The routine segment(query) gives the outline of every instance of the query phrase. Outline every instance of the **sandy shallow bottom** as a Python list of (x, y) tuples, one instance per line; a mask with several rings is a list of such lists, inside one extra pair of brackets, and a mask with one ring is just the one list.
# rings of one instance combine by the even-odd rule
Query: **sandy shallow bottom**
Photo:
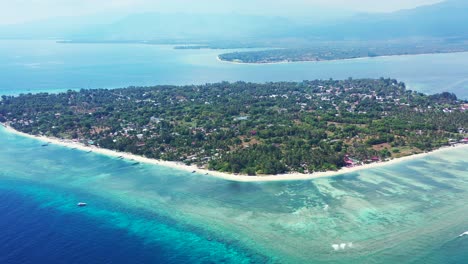
[[(143, 163), (134, 167), (130, 159), (119, 159), (114, 155), (102, 155), (94, 150), (90, 153), (55, 144), (45, 147), (36, 139), (22, 136), (0, 129), (0, 187), (20, 191), (35, 186), (33, 190), (23, 192), (47, 206), (66, 212), (75, 212), (77, 199), (90, 203), (84, 215), (126, 231), (146, 241), (162, 241), (181, 254), (190, 254), (197, 257), (207, 256), (220, 261), (219, 256), (231, 256), (224, 261), (230, 263), (264, 262), (273, 263), (462, 263), (468, 259), (466, 254), (467, 238), (458, 236), (468, 230), (468, 205), (466, 201), (468, 197), (468, 148), (463, 147), (447, 149), (385, 165), (343, 173), (335, 176), (294, 181), (240, 182), (199, 174), (177, 168)], [(18, 182), (14, 188), (8, 181)]]
[(447, 150), (451, 150), (455, 148), (463, 148), (468, 149), (468, 144), (460, 145), (449, 147), (444, 147), (431, 152), (418, 154), (395, 159), (388, 161), (363, 165), (350, 168), (343, 168), (338, 171), (317, 172), (312, 174), (291, 173), (287, 174), (273, 175), (250, 176), (238, 175), (208, 170), (199, 168), (195, 165), (189, 166), (179, 162), (174, 162), (151, 159), (129, 153), (121, 152), (100, 148), (93, 146), (88, 146), (68, 140), (59, 139), (40, 136), (35, 136), (20, 132), (8, 126), (4, 126), (4, 128), (7, 132), (16, 134), (24, 137), (33, 138), (41, 141), (87, 152), (91, 151), (98, 154), (107, 155), (113, 157), (119, 157), (131, 161), (168, 167), (185, 171), (194, 172), (232, 181), (245, 182), (254, 182), (308, 180), (325, 177), (330, 177), (359, 171), (369, 169), (390, 165), (405, 161), (423, 158), (432, 153), (442, 152)]

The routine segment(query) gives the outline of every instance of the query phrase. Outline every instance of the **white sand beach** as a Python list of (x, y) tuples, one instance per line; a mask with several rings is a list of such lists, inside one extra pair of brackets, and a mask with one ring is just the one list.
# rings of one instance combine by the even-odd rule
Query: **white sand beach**
[(7, 125), (3, 125), (8, 132), (16, 134), (25, 137), (36, 139), (41, 141), (59, 145), (87, 152), (91, 151), (95, 153), (116, 157), (120, 157), (137, 162), (169, 167), (190, 172), (195, 172), (194, 175), (199, 174), (203, 174), (231, 181), (244, 182), (256, 182), (279, 181), (288, 181), (307, 180), (325, 177), (331, 177), (348, 173), (385, 166), (408, 160), (419, 159), (436, 152), (448, 151), (457, 148), (466, 148), (468, 151), (468, 144), (444, 147), (430, 152), (413, 155), (382, 162), (374, 163), (348, 168), (343, 168), (338, 171), (317, 172), (310, 174), (293, 173), (277, 175), (264, 175), (256, 176), (236, 175), (199, 168), (195, 165), (189, 166), (179, 162), (175, 162), (152, 159), (141, 156), (128, 153), (105, 149), (94, 146), (86, 146), (80, 143), (74, 142), (70, 140), (66, 140), (41, 136), (35, 136), (18, 131)]

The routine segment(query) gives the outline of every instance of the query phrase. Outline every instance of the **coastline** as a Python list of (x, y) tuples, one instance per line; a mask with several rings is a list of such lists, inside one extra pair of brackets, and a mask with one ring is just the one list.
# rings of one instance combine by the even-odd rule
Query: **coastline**
[(65, 147), (76, 148), (77, 150), (96, 153), (112, 157), (123, 157), (123, 159), (148, 164), (157, 165), (190, 172), (195, 172), (194, 174), (216, 177), (224, 180), (240, 182), (263, 182), (286, 181), (291, 181), (310, 180), (320, 178), (337, 176), (358, 171), (386, 166), (405, 161), (422, 158), (431, 154), (448, 150), (464, 148), (468, 149), (468, 144), (462, 144), (454, 146), (446, 146), (429, 152), (411, 155), (382, 162), (367, 164), (349, 168), (343, 168), (337, 171), (318, 172), (311, 174), (305, 174), (295, 173), (272, 175), (249, 176), (243, 175), (235, 175), (227, 173), (198, 168), (196, 165), (186, 165), (180, 162), (167, 161), (152, 159), (129, 153), (106, 149), (93, 146), (88, 146), (68, 140), (47, 137), (43, 136), (36, 136), (21, 132), (5, 124), (2, 124), (5, 130), (10, 133), (24, 137), (35, 139), (43, 142), (47, 142)]
[(385, 55), (370, 57), (361, 57), (351, 58), (337, 59), (325, 60), (321, 59), (315, 60), (305, 60), (289, 61), (267, 62), (238, 62), (234, 61), (222, 60), (219, 56), (223, 54), (220, 54), (217, 56), (217, 60), (222, 63), (226, 63), (242, 65), (258, 65), (281, 64), (304, 63), (332, 62), (340, 61), (361, 60), (365, 59), (384, 58), (400, 57), (415, 56), (431, 55), (444, 54), (451, 54), (464, 53), (468, 53), (468, 51), (455, 51), (453, 52), (426, 53), (412, 54), (403, 54), (389, 55)]
[(286, 64), (304, 62), (318, 62), (327, 61), (325, 60), (307, 61), (287, 61), (269, 62), (265, 62), (261, 63), (259, 62), (255, 62), (249, 63), (251, 62), (230, 61), (221, 59), (219, 56), (223, 54), (220, 54), (216, 57), (219, 62), (224, 63), (234, 64), (241, 65), (259, 65), (278, 64)]

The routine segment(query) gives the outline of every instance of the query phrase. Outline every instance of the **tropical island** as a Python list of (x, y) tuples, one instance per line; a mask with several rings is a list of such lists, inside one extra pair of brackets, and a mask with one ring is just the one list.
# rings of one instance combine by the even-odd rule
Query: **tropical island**
[(0, 122), (24, 133), (69, 140), (90, 146), (130, 153), (153, 159), (178, 162), (220, 172), (248, 175), (272, 175), (296, 172), (308, 174), (316, 172), (330, 171), (426, 152), (445, 146), (467, 142), (468, 118), (468, 102), (459, 99), (452, 93), (427, 95), (406, 89), (405, 84), (392, 79), (320, 80), (297, 82), (283, 82), (259, 84), (242, 82), (184, 86), (131, 87), (119, 89), (85, 89), (55, 94), (43, 93), (0, 97)]
[(393, 41), (369, 41), (365, 43), (350, 41), (339, 41), (317, 42), (308, 44), (307, 47), (280, 48), (265, 50), (243, 51), (224, 53), (218, 56), (219, 60), (228, 62), (243, 63), (254, 63), (258, 64), (288, 62), (317, 61), (325, 61), (375, 57), (388, 56), (411, 55), (464, 52), (468, 51), (467, 40), (451, 41), (434, 40), (414, 41), (405, 41), (395, 40)]

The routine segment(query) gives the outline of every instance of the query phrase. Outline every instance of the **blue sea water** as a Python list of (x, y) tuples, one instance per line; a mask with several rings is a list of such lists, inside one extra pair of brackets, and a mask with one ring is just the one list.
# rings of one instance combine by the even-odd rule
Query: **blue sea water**
[[(255, 183), (237, 183), (152, 165), (131, 166), (131, 162), (93, 153), (89, 153), (53, 145), (42, 147), (40, 141), (11, 134), (0, 127), (0, 263), (422, 263), (465, 263), (468, 259), (466, 248), (468, 237), (457, 237), (468, 229), (468, 176), (466, 172), (468, 148), (450, 149), (423, 158), (330, 178), (302, 181)], [(88, 206), (83, 208), (75, 206), (78, 201), (88, 202)]]
[[(0, 182), (0, 208), (2, 215), (0, 222), (0, 229), (2, 233), (0, 237), (0, 263), (94, 263), (98, 264), (107, 263), (248, 263), (255, 259), (221, 243), (204, 238), (193, 231), (178, 228), (176, 223), (163, 219), (156, 219), (154, 215), (147, 215), (143, 212), (120, 207), (85, 194), (80, 194), (79, 198), (85, 198), (93, 201), (93, 205), (86, 208), (71, 208), (78, 196), (60, 192), (56, 189), (51, 190), (44, 186), (9, 180)], [(129, 223), (140, 226), (147, 234), (143, 237), (130, 233), (127, 228)], [(112, 223), (112, 218), (118, 219), (119, 223)], [(119, 207), (119, 212), (115, 211), (115, 206)]]
[(2, 233), (0, 237), (0, 263), (147, 263), (164, 262), (170, 260), (170, 256), (156, 245), (151, 246), (121, 230), (109, 228), (102, 220), (84, 217), (81, 212), (69, 213), (60, 212), (54, 208), (41, 206), (40, 201), (34, 199), (27, 195), (20, 195), (17, 189), (12, 192), (11, 188), (15, 185), (8, 181), (8, 189), (2, 189), (0, 195), (1, 202), (0, 207), (2, 214), (0, 222), (0, 229)]
[(407, 83), (410, 88), (427, 93), (446, 91), (454, 92), (462, 98), (468, 98), (468, 53), (439, 54), (408, 56), (383, 57), (336, 61), (257, 65), (243, 65), (221, 62), (216, 59), (218, 54), (232, 50), (175, 50), (170, 46), (135, 44), (60, 44), (50, 40), (34, 41), (0, 40), (0, 94), (17, 94), (23, 92), (46, 91), (64, 91), (68, 89), (93, 88), (114, 88), (135, 85), (178, 84), (199, 84), (226, 81), (247, 81), (258, 82), (281, 81), (296, 81), (333, 78), (338, 79), (391, 77)]
[[(308, 263), (407, 263), (424, 264), (447, 263), (451, 264), (468, 263), (468, 237), (457, 237), (468, 229), (468, 197), (467, 148), (443, 151), (423, 158), (331, 178), (302, 181), (266, 183), (237, 183), (152, 165), (131, 166), (127, 161), (57, 146), (42, 147), (40, 141), (11, 134), (0, 128), (0, 263)], [(468, 53), (391, 57), (329, 62), (264, 65), (240, 65), (217, 62), (216, 55), (220, 52), (209, 50), (179, 51), (167, 46), (79, 44), (68, 45), (45, 41), (0, 41), (0, 94), (104, 87), (111, 88), (131, 85), (182, 84), (240, 80), (253, 81), (297, 80), (321, 78), (374, 77), (386, 76), (401, 79), (417, 90), (430, 93), (449, 90), (467, 98)], [(87, 201), (88, 207), (78, 208), (76, 202)]]

